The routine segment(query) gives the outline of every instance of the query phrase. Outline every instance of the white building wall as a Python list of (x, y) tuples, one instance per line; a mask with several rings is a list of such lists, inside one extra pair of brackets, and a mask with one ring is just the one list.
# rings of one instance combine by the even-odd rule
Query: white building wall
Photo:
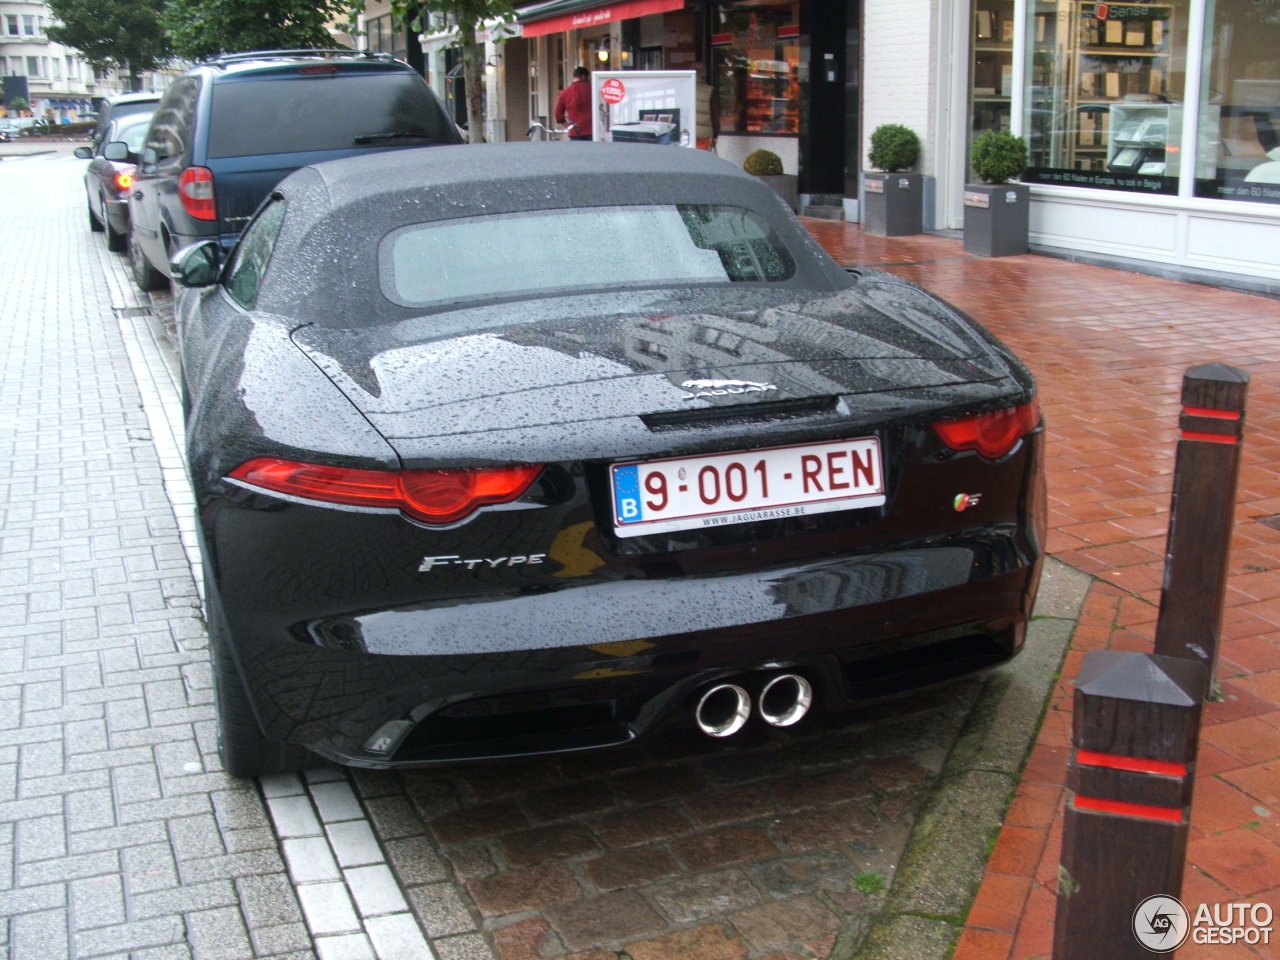
[(917, 169), (924, 174), (935, 174), (935, 145), (931, 134), (936, 124), (937, 0), (875, 0), (864, 3), (862, 92), (863, 124), (860, 157), (861, 167), (866, 168), (870, 134), (877, 126), (887, 123), (899, 123), (913, 130), (921, 138), (922, 152)]

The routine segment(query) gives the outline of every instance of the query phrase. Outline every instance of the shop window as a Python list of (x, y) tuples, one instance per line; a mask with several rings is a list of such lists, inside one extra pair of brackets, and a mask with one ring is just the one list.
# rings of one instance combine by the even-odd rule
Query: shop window
[(1199, 197), (1280, 204), (1280, 4), (1245, 0), (1220, 0), (1212, 5), (1205, 31), (1204, 71), (1200, 94), (1199, 155), (1195, 193)]
[(784, 0), (776, 3), (723, 3), (717, 12), (712, 36), (714, 80), (718, 89), (721, 114), (720, 133), (752, 133), (797, 134), (799, 130), (799, 0)]
[(1014, 14), (1014, 0), (978, 0), (974, 8), (971, 38), (972, 59), (970, 76), (973, 132), (1008, 129), (1010, 124), (1010, 107), (1012, 91)]
[(1182, 161), (1180, 148), (1186, 78), (1185, 67), (1189, 0), (1123, 4), (1072, 0), (1038, 1), (1027, 4), (1028, 88), (1024, 124), (1031, 162), (1025, 181), (1175, 195)]

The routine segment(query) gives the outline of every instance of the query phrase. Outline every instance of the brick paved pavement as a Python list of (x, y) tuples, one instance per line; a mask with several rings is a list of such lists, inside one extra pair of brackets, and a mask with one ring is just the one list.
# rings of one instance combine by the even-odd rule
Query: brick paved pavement
[[(209, 771), (211, 692), (197, 595), (160, 478), (160, 468), (94, 250), (80, 239), (85, 221), (47, 198), (75, 179), (41, 177), (31, 161), (6, 161), (0, 187), (5, 226), (0, 236), (0, 261), (6, 265), (0, 316), (3, 489), (0, 555), (0, 832), (0, 907), (13, 960), (75, 956), (141, 957), (254, 956), (238, 897), (247, 888), (288, 887), (283, 866), (256, 790)], [(297, 910), (280, 910), (254, 933), (265, 954), (283, 955), (308, 943)]]
[(0, 459), (5, 471), (0, 501), (0, 912), (0, 939), (12, 960), (100, 957), (136, 960), (278, 958), (292, 960), (421, 960), (432, 955), (345, 775), (335, 770), (247, 783), (221, 774), (213, 737), (213, 709), (203, 620), (189, 556), (195, 528), (178, 445), (177, 394), (148, 310), (115, 257), (86, 229), (79, 164), (53, 152), (50, 158), (9, 160), (0, 169), (0, 262), (7, 264), (0, 299), (0, 343), (5, 367), (0, 389)]
[[(811, 231), (844, 262), (877, 264), (930, 288), (978, 317), (1020, 354), (1038, 377), (1049, 433), (1050, 553), (1095, 577), (1046, 718), (983, 879), (953, 960), (1026, 960), (1050, 955), (1070, 735), (1072, 681), (1089, 649), (1152, 650), (1160, 591), (1182, 379), (1186, 367), (1216, 359), (1249, 370), (1251, 379), (1219, 672), (1223, 700), (1207, 705), (1202, 728), (1183, 901), (1191, 906), (1266, 901), (1280, 918), (1280, 301), (1029, 255), (990, 261), (966, 256), (959, 241), (932, 236), (888, 239), (868, 236), (852, 225), (811, 223)], [(1242, 960), (1280, 956), (1280, 931), (1273, 927), (1271, 946), (1186, 944), (1177, 954), (1185, 960)]]

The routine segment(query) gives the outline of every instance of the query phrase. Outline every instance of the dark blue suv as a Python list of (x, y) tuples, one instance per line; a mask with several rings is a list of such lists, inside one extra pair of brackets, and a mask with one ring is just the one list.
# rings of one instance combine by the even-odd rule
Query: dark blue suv
[(302, 166), (370, 151), (463, 142), (458, 130), (422, 77), (406, 64), (387, 55), (340, 50), (256, 51), (227, 55), (189, 69), (170, 87), (156, 108), (129, 198), (131, 221), (129, 252), (134, 279), (142, 290), (160, 289), (167, 283), (170, 256), (188, 244), (216, 237), (229, 249), (261, 201), (284, 176)]

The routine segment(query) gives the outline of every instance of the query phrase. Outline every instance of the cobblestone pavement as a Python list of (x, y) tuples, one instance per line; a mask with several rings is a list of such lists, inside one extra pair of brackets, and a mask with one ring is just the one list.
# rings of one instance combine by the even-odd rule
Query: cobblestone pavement
[[(848, 956), (884, 907), (910, 835), (947, 780), (959, 740), (974, 741), (974, 705), (998, 695), (1024, 705), (1017, 727), (1030, 737), (1062, 647), (1038, 643), (1037, 680), (1006, 673), (900, 701), (795, 738), (738, 739), (727, 749), (698, 736), (671, 735), (644, 749), (395, 775), (325, 769), (248, 783), (219, 771), (188, 494), (181, 463), (176, 388), (163, 324), (167, 297), (140, 298), (123, 265), (87, 228), (77, 162), (56, 153), (0, 162), (1, 255), (8, 279), (0, 293), (3, 486), (0, 535), (0, 868), (0, 933), (12, 959), (82, 957), (142, 960), (269, 957), (338, 960), (541, 958), (742, 960)], [(1023, 756), (1016, 737), (1001, 766), (991, 753), (981, 759), (995, 792), (974, 818), (955, 821), (975, 865), (946, 895), (946, 911), (960, 916)]]

